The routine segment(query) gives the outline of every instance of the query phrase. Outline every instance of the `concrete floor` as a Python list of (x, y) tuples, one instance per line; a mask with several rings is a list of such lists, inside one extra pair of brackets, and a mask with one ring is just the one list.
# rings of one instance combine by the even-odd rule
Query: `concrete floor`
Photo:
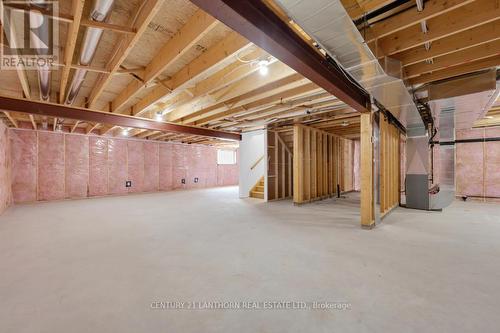
[[(356, 194), (346, 199), (324, 201), (299, 207), (293, 207), (289, 201), (266, 204), (256, 199), (237, 200), (237, 187), (225, 188), (116, 197), (15, 206), (0, 217), (0, 332), (364, 332), (497, 332), (500, 324), (500, 205), (456, 202), (443, 213), (398, 209), (385, 219), (383, 224), (370, 232), (359, 228)], [(277, 300), (345, 302), (350, 304), (349, 310), (159, 310), (150, 308), (153, 301), (273, 301)]]

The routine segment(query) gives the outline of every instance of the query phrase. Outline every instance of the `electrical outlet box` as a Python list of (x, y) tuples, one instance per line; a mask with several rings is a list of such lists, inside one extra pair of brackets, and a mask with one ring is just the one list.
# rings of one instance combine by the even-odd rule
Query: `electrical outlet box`
[(194, 183), (198, 183), (199, 180), (196, 176), (194, 179)]
[(125, 187), (128, 188), (132, 187), (132, 182), (130, 181), (126, 181), (125, 183)]

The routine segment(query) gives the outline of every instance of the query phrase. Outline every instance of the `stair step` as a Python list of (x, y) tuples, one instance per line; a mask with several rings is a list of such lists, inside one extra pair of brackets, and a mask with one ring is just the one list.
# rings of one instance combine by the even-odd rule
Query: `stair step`
[(250, 195), (251, 197), (255, 198), (264, 199), (264, 192), (252, 191), (251, 190)]
[(254, 190), (258, 192), (264, 192), (264, 185), (257, 185)]

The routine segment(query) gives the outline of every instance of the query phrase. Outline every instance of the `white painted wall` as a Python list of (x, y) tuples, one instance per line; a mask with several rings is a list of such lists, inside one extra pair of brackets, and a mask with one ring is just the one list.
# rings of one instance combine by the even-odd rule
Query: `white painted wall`
[(265, 149), (266, 145), (265, 141), (266, 133), (264, 130), (259, 130), (241, 134), (243, 135), (239, 145), (239, 194), (240, 198), (244, 198), (249, 197), (249, 192), (254, 185), (256, 184), (260, 177), (264, 176), (266, 164), (266, 157), (252, 170), (250, 168), (259, 158), (265, 154)]

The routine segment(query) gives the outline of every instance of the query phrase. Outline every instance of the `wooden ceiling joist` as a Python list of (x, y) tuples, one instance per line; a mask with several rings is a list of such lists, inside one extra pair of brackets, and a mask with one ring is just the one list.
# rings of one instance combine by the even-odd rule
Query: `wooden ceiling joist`
[(261, 76), (259, 73), (255, 72), (235, 82), (231, 85), (212, 92), (194, 103), (189, 103), (177, 108), (168, 114), (168, 120), (173, 121), (187, 121), (206, 113), (218, 110), (227, 110), (228, 107), (233, 107), (243, 104), (253, 98), (257, 99), (264, 94), (271, 94), (275, 91), (292, 84), (297, 84), (306, 80), (296, 73), (287, 66), (277, 61), (268, 67), (269, 73), (265, 76)]
[(428, 51), (423, 45), (404, 52), (394, 55), (394, 57), (401, 61), (404, 67), (433, 58), (441, 56), (483, 44), (489, 42), (500, 39), (500, 19), (494, 21), (438, 40), (432, 41), (432, 46)]
[(219, 20), (280, 60), (316, 84), (361, 112), (369, 112), (371, 107), (369, 94), (349, 79), (341, 68), (335, 63), (327, 63), (324, 58), (309, 44), (305, 41), (286, 23), (263, 2), (259, 1), (234, 1), (212, 0), (190, 0), (195, 4), (215, 17)]
[(8, 119), (13, 125), (16, 129), (17, 128), (19, 127), (18, 123), (14, 117), (10, 114), (10, 112), (5, 111), (3, 112)]
[(415, 77), (424, 73), (433, 72), (445, 68), (455, 66), (469, 62), (495, 56), (500, 56), (500, 39), (495, 41), (494, 41), (456, 52), (440, 57), (434, 58), (432, 63), (421, 62), (404, 68), (405, 78), (410, 78)]
[(188, 123), (193, 122), (202, 117), (212, 115), (217, 112), (225, 112), (229, 110), (237, 108), (241, 111), (246, 109), (243, 105), (269, 97), (269, 95), (273, 95), (276, 90), (285, 90), (287, 86), (296, 82), (301, 82), (304, 80), (300, 75), (292, 74), (276, 81), (272, 81), (261, 86), (258, 86), (252, 90), (241, 94), (233, 98), (217, 103), (213, 103), (207, 107), (195, 111), (177, 120), (183, 123)]
[(92, 27), (101, 29), (114, 32), (121, 34), (130, 34), (132, 35), (137, 33), (137, 32), (136, 28), (126, 26), (122, 26), (108, 23), (85, 19), (81, 19), (80, 25), (87, 27)]
[(237, 120), (244, 119), (252, 119), (261, 117), (266, 116), (270, 116), (278, 112), (298, 106), (306, 108), (318, 101), (330, 100), (334, 100), (339, 101), (329, 93), (322, 91), (316, 93), (301, 97), (296, 97), (275, 104), (269, 107), (259, 108), (235, 115), (233, 118)]
[(187, 22), (161, 49), (145, 68), (144, 73), (143, 81), (133, 80), (112, 102), (112, 112), (116, 112), (119, 109), (139, 92), (143, 88), (148, 85), (154, 80), (172, 63), (181, 57), (192, 47), (217, 25), (218, 21), (209, 15), (199, 9)]
[(366, 40), (370, 42), (377, 38), (381, 38), (396, 32), (400, 31), (429, 19), (442, 15), (450, 11), (471, 3), (476, 0), (435, 0), (433, 1), (427, 1), (422, 11), (418, 11), (416, 6), (398, 14), (371, 25), (371, 39)]
[(221, 119), (235, 115), (241, 112), (245, 112), (256, 108), (260, 108), (281, 103), (286, 104), (288, 99), (295, 96), (313, 92), (321, 90), (316, 84), (312, 83), (307, 83), (307, 84), (297, 87), (291, 89), (284, 92), (273, 95), (254, 102), (250, 103), (218, 113), (212, 115), (206, 116), (200, 116), (200, 118), (192, 122), (188, 121), (183, 123), (196, 125), (201, 126), (213, 121)]
[(465, 74), (471, 73), (488, 68), (493, 67), (500, 66), (500, 58), (498, 55), (492, 57), (479, 60), (471, 62), (466, 64), (455, 66), (430, 73), (421, 75), (417, 77), (407, 80), (410, 85), (422, 84), (445, 79)]
[(182, 113), (175, 110), (182, 110), (186, 106), (197, 102), (201, 99), (208, 95), (210, 95), (214, 92), (229, 86), (233, 85), (237, 82), (256, 72), (259, 68), (252, 63), (253, 62), (266, 54), (260, 49), (256, 49), (247, 56), (247, 58), (252, 59), (245, 63), (242, 63), (239, 59), (230, 64), (207, 78), (194, 84), (194, 86), (184, 89), (181, 93), (170, 95), (166, 101), (162, 103), (159, 107), (163, 109), (171, 109), (175, 111), (169, 114), (169, 121), (176, 113)]
[(95, 105), (98, 99), (111, 79), (113, 73), (117, 71), (121, 65), (138, 41), (160, 8), (163, 3), (163, 0), (145, 0), (145, 4), (141, 4), (141, 9), (136, 18), (134, 18), (132, 27), (137, 32), (133, 34), (128, 34), (121, 38), (119, 43), (113, 56), (109, 62), (107, 67), (111, 74), (100, 74), (98, 81), (92, 90), (89, 97), (88, 102), (89, 108), (95, 108)]
[(33, 115), (31, 114), (30, 113), (29, 118), (31, 123), (34, 130), (37, 130), (37, 124)]
[(496, 20), (500, 17), (500, 6), (498, 6), (497, 1), (487, 0), (477, 0), (467, 5), (462, 6), (446, 13), (446, 14), (435, 17), (426, 21), (428, 32), (423, 34), (420, 25), (414, 25), (382, 38), (377, 41), (378, 46), (383, 50), (386, 55), (390, 55), (410, 49), (414, 47), (470, 29)]
[(181, 87), (226, 59), (232, 56), (250, 46), (250, 43), (244, 38), (232, 32), (224, 39), (213, 47), (210, 48), (183, 68), (170, 79), (165, 85), (160, 84), (155, 87), (137, 103), (132, 108), (132, 114), (135, 115), (141, 114), (143, 111), (173, 92), (180, 89)]
[[(204, 117), (208, 116), (212, 116), (217, 113), (224, 114), (229, 114), (252, 109), (258, 106), (267, 104), (273, 102), (279, 101), (280, 97), (286, 98), (315, 89), (320, 89), (315, 84), (309, 83), (291, 89), (283, 88), (288, 85), (304, 79), (298, 75), (292, 74), (276, 81), (272, 81), (228, 100), (223, 101), (198, 110), (178, 119), (181, 122), (187, 124), (197, 122)], [(273, 93), (279, 89), (280, 93)]]

